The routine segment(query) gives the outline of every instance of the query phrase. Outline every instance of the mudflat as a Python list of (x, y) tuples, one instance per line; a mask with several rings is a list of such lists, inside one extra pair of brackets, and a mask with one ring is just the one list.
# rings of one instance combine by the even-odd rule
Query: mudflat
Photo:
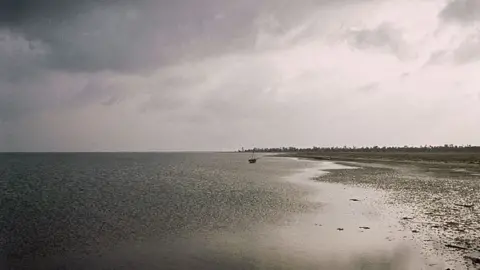
[[(319, 154), (298, 154), (294, 156), (322, 160), (329, 160), (337, 163), (356, 167), (356, 169), (341, 169), (331, 170), (326, 174), (316, 177), (317, 181), (328, 183), (338, 183), (346, 185), (370, 188), (385, 191), (389, 194), (386, 203), (397, 206), (396, 209), (405, 209), (397, 213), (397, 218), (406, 231), (411, 231), (414, 239), (422, 247), (425, 257), (438, 256), (444, 258), (450, 265), (467, 269), (479, 269), (480, 247), (480, 167), (474, 163), (475, 158), (468, 159), (466, 155), (449, 155), (445, 153), (436, 155), (410, 154), (403, 155), (397, 154), (382, 155), (378, 153), (331, 153), (327, 155)], [(352, 198), (353, 201), (370, 200), (366, 198)]]

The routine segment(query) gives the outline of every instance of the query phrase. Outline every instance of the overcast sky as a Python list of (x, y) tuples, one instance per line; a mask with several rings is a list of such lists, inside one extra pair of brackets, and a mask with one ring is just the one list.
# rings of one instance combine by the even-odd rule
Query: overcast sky
[(358, 145), (480, 144), (480, 0), (416, 0), (241, 0), (157, 0), (0, 0), (0, 151), (83, 151), (230, 150), (242, 147)]

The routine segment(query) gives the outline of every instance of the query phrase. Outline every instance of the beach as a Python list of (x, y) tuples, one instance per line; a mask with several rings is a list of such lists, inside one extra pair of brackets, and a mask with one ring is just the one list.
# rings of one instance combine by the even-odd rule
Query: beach
[[(389, 205), (395, 206), (396, 211), (389, 215), (394, 215), (404, 230), (411, 233), (409, 237), (420, 249), (425, 258), (439, 257), (443, 259), (444, 266), (456, 269), (477, 269), (480, 255), (480, 188), (480, 179), (479, 168), (470, 162), (461, 162), (446, 159), (444, 154), (428, 160), (422, 160), (404, 156), (396, 159), (392, 155), (383, 157), (378, 154), (368, 155), (356, 154), (338, 154), (329, 156), (319, 155), (304, 155), (304, 157), (313, 159), (356, 167), (357, 169), (347, 169), (327, 170), (330, 172), (315, 178), (322, 183), (332, 183), (345, 185), (349, 187), (361, 187), (388, 194), (385, 202)], [(371, 200), (368, 195), (358, 199), (358, 203), (367, 202)], [(428, 265), (439, 265), (433, 262)]]
[(424, 150), (420, 151), (414, 148), (410, 149), (407, 148), (407, 151), (384, 151), (380, 150), (370, 151), (342, 151), (338, 150), (334, 151), (314, 152), (308, 152), (286, 153), (282, 155), (288, 156), (299, 157), (320, 160), (347, 161), (374, 163), (410, 164), (420, 165), (419, 164), (467, 167), (480, 173), (480, 153), (476, 150), (469, 150), (463, 151), (460, 147), (460, 150), (456, 149), (451, 150), (433, 151)]

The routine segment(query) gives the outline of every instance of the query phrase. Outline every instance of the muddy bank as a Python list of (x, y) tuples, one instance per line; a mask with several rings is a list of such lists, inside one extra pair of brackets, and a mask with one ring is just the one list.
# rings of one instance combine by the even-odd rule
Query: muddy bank
[[(427, 165), (418, 163), (414, 164), (396, 163), (390, 162), (386, 164), (350, 162), (343, 163), (359, 167), (354, 170), (349, 169), (331, 170), (329, 174), (322, 175), (316, 178), (317, 181), (367, 187), (387, 191), (389, 195), (386, 203), (397, 206), (406, 211), (397, 213), (397, 218), (406, 231), (412, 232), (415, 240), (421, 245), (424, 253), (427, 257), (436, 255), (444, 258), (452, 265), (460, 264), (466, 269), (480, 269), (480, 264), (473, 264), (480, 248), (480, 176), (476, 170), (472, 170), (463, 166), (444, 166), (440, 164), (433, 164)], [(354, 202), (368, 201), (370, 197), (366, 196), (362, 198), (352, 198)]]
[(378, 163), (376, 162), (395, 164), (414, 164), (433, 165), (453, 167), (467, 167), (480, 173), (480, 153), (474, 152), (331, 152), (325, 153), (319, 152), (305, 153), (296, 153), (280, 154), (280, 155), (320, 160), (343, 161), (348, 161), (370, 163)]

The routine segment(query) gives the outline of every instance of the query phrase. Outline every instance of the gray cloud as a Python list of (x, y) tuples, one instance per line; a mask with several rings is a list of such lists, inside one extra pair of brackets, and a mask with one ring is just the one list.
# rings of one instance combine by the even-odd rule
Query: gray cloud
[[(429, 58), (425, 64), (425, 66), (451, 63), (460, 65), (478, 61), (480, 58), (480, 51), (477, 47), (480, 45), (478, 41), (479, 33), (468, 36), (456, 49), (450, 50), (439, 50), (432, 52)], [(439, 14), (440, 18), (447, 22), (452, 22), (464, 25), (470, 24), (480, 20), (480, 1), (474, 0), (449, 0), (443, 9)]]
[[(415, 114), (423, 109), (407, 106), (421, 95), (420, 91), (405, 92), (403, 88), (428, 89), (430, 84), (419, 79), (414, 71), (410, 76), (403, 76), (405, 85), (399, 86), (389, 78), (397, 76), (411, 63), (371, 54), (378, 52), (396, 56), (402, 60), (414, 51), (404, 40), (403, 32), (392, 25), (360, 17), (367, 13), (359, 3), (370, 0), (253, 0), (235, 1), (213, 0), (198, 1), (194, 0), (110, 0), (0, 0), (0, 150), (91, 150), (214, 149), (246, 145), (323, 144), (352, 143), (396, 143), (400, 134), (406, 131), (421, 135), (422, 125)], [(344, 32), (343, 19), (348, 27), (373, 23), (381, 23), (376, 27)], [(456, 56), (459, 62), (474, 51), (474, 41)], [(340, 36), (357, 50), (350, 50), (337, 42)], [(384, 132), (372, 134), (371, 130), (380, 126)], [(318, 15), (321, 7), (325, 7), (326, 18)], [(402, 125), (392, 123), (392, 119), (402, 119)], [(345, 9), (345, 3), (356, 3)], [(386, 62), (392, 65), (383, 69)]]
[(9, 31), (0, 31), (0, 81), (16, 82), (26, 77), (30, 78), (35, 78), (38, 74), (39, 70), (43, 64), (44, 57), (47, 52), (47, 48), (38, 42), (25, 40), (23, 37)]
[[(92, 102), (113, 105), (123, 100), (122, 85), (102, 82), (97, 78), (107, 71), (125, 74), (141, 74), (148, 76), (149, 72), (182, 62), (187, 63), (191, 61), (233, 51), (253, 50), (257, 33), (259, 29), (258, 21), (263, 16), (275, 18), (279, 23), (275, 31), (281, 31), (293, 25), (322, 1), (303, 0), (294, 4), (286, 0), (239, 1), (235, 2), (216, 0), (199, 1), (109, 0), (100, 1), (94, 0), (79, 1), (73, 0), (0, 0), (0, 119), (11, 119), (49, 107), (84, 106)], [(173, 83), (160, 81), (150, 100), (145, 103), (145, 108), (173, 107), (183, 103), (179, 99), (185, 97), (172, 93), (183, 89), (169, 90), (179, 86)], [(51, 73), (80, 75), (85, 78), (70, 82), (52, 82)]]
[(448, 59), (450, 54), (448, 51), (444, 50), (438, 50), (433, 52), (432, 52), (429, 58), (426, 62), (424, 66), (435, 65), (442, 64), (446, 62), (447, 62)]
[(402, 36), (402, 32), (386, 22), (373, 29), (350, 30), (347, 35), (347, 40), (353, 47), (364, 50), (374, 50), (389, 53), (395, 54), (399, 59), (403, 59), (409, 56), (408, 47)]
[(257, 30), (256, 20), (262, 15), (272, 15), (281, 23), (281, 27), (288, 27), (322, 1), (303, 0), (294, 4), (286, 0), (277, 1), (269, 0), (258, 1), (250, 0), (233, 2), (216, 0), (200, 1), (187, 0), (183, 1), (124, 0), (116, 1), (99, 1), (23, 0), (19, 1), (8, 0), (0, 3), (0, 26), (25, 36), (26, 40), (39, 41), (51, 49), (46, 61), (50, 68), (66, 70), (92, 72), (107, 70), (127, 72), (148, 70), (180, 60), (185, 60), (231, 50), (252, 49), (255, 39)]
[(100, 78), (94, 78), (87, 82), (85, 86), (80, 90), (72, 94), (72, 96), (65, 102), (65, 106), (72, 108), (81, 107), (88, 105), (95, 104), (100, 104), (106, 106), (111, 106), (119, 103), (126, 98), (126, 91), (120, 85), (103, 80)]
[(53, 97), (57, 96), (49, 88), (39, 91), (38, 88), (47, 84), (40, 84), (40, 81), (30, 82), (25, 81), (14, 84), (6, 82), (0, 82), (0, 121), (9, 121), (17, 119), (19, 117), (32, 113), (37, 113), (44, 109), (55, 104)]
[(429, 58), (425, 65), (426, 66), (432, 65), (447, 64), (463, 65), (479, 61), (480, 59), (480, 37), (478, 33), (473, 35), (468, 36), (458, 47), (452, 50), (439, 50), (432, 53)]
[(480, 43), (479, 36), (473, 36), (471, 37), (466, 39), (453, 53), (453, 59), (456, 64), (465, 64), (478, 61), (480, 60)]
[(453, 21), (463, 23), (469, 23), (480, 19), (480, 2), (477, 0), (450, 0), (446, 6), (440, 14), (440, 17), (448, 21)]

